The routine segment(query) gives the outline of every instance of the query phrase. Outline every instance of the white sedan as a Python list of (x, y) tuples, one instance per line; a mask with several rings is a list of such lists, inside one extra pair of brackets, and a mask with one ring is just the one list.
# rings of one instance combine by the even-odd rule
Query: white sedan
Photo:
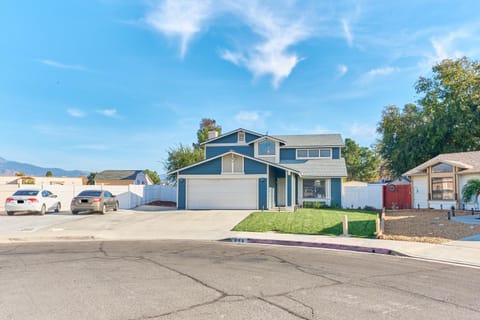
[(12, 215), (16, 212), (37, 212), (44, 216), (47, 211), (59, 212), (61, 209), (61, 203), (56, 195), (51, 192), (47, 190), (41, 189), (21, 189), (16, 191), (13, 195), (7, 198), (5, 202), (5, 210), (8, 215)]

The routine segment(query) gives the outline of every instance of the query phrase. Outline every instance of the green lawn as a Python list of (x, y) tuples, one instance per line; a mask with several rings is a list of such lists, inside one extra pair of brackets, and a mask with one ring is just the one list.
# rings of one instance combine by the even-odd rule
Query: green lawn
[(342, 220), (344, 215), (348, 215), (349, 227), (349, 234), (355, 237), (373, 237), (375, 230), (375, 221), (376, 213), (354, 210), (318, 209), (308, 209), (302, 208), (294, 212), (255, 212), (250, 215), (233, 228), (233, 231), (242, 231), (259, 232), (274, 231), (282, 233), (329, 235), (339, 235), (343, 233)]

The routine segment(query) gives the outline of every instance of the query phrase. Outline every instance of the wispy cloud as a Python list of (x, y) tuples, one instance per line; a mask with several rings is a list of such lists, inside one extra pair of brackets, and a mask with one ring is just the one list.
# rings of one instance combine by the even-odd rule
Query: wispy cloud
[(270, 116), (270, 112), (248, 111), (241, 111), (235, 115), (235, 120), (241, 127), (260, 128), (264, 128), (265, 126), (265, 119)]
[(118, 117), (118, 114), (116, 109), (99, 109), (101, 110), (96, 110), (97, 113), (103, 115), (107, 117), (111, 117), (113, 118)]
[(68, 111), (67, 112), (70, 116), (80, 118), (86, 116), (86, 113), (78, 109), (70, 108), (66, 110)]
[(377, 135), (376, 130), (376, 126), (371, 124), (359, 123), (352, 123), (348, 129), (348, 133), (350, 137), (357, 141), (358, 143), (362, 144), (366, 141), (373, 141)]
[(289, 76), (294, 68), (302, 59), (295, 53), (288, 51), (293, 46), (312, 35), (312, 30), (308, 27), (306, 22), (299, 16), (295, 17), (285, 12), (262, 6), (256, 2), (245, 2), (239, 5), (229, 7), (261, 40), (255, 44), (249, 43), (241, 44), (237, 51), (228, 50), (224, 50), (220, 53), (222, 58), (237, 65), (246, 67), (255, 77), (259, 77), (267, 75), (272, 77), (272, 84), (276, 89), (280, 85), (281, 81)]
[(269, 7), (266, 2), (256, 1), (236, 2), (227, 0), (212, 2), (208, 0), (164, 0), (159, 3), (157, 7), (147, 14), (145, 20), (148, 25), (167, 37), (180, 38), (180, 56), (183, 58), (193, 37), (202, 30), (206, 30), (213, 18), (220, 15), (229, 15), (235, 18), (248, 27), (253, 34), (255, 40), (249, 40), (239, 44), (238, 48), (234, 50), (228, 49), (221, 50), (220, 56), (225, 60), (247, 69), (256, 77), (272, 76), (272, 85), (277, 89), (281, 81), (288, 77), (297, 64), (303, 59), (295, 53), (290, 51), (292, 47), (313, 34), (313, 30), (308, 27), (311, 21), (304, 21), (303, 16), (295, 15), (294, 2), (284, 1), (281, 6), (276, 2)]
[(339, 77), (339, 78), (344, 76), (348, 71), (348, 67), (345, 65), (342, 64), (337, 66), (337, 77)]
[(389, 75), (395, 72), (399, 72), (399, 68), (388, 66), (390, 67), (386, 67), (373, 69), (367, 72), (367, 76), (373, 77), (380, 76), (384, 76)]
[(159, 32), (169, 37), (180, 38), (180, 55), (183, 59), (187, 51), (188, 46), (194, 35), (202, 30), (204, 24), (208, 19), (212, 13), (212, 8), (210, 0), (167, 0), (161, 2), (154, 10), (147, 15), (146, 20), (147, 24)]
[(83, 66), (79, 65), (65, 64), (57, 61), (45, 59), (41, 60), (38, 61), (43, 64), (51, 67), (63, 69), (67, 69), (81, 71), (87, 71), (88, 69)]
[(346, 19), (341, 19), (342, 28), (344, 33), (345, 38), (349, 46), (352, 47), (353, 45), (353, 35), (351, 31), (349, 21)]
[(77, 145), (73, 148), (79, 149), (90, 150), (98, 151), (107, 150), (110, 148), (108, 146), (100, 144), (83, 144), (79, 145)]

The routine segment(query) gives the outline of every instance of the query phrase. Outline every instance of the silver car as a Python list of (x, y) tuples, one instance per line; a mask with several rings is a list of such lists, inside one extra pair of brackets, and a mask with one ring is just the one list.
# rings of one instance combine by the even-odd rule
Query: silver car
[(104, 190), (86, 190), (81, 192), (75, 197), (71, 200), (71, 210), (72, 214), (77, 214), (80, 212), (98, 212), (104, 214), (109, 210), (117, 211), (119, 207), (119, 203), (116, 197), (111, 192)]

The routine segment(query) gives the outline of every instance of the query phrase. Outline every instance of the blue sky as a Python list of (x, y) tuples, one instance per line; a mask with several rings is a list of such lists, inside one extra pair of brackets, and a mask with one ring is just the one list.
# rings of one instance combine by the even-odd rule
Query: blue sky
[(411, 1), (253, 1), (179, 1), (130, 0), (10, 1), (0, 1), (0, 157), (44, 166), (97, 171), (108, 169), (151, 169), (163, 172), (168, 149), (181, 143), (188, 144), (196, 141), (196, 131), (202, 118), (214, 118), (225, 132), (241, 127), (262, 133), (278, 134), (339, 133), (369, 147), (377, 138), (375, 129), (385, 105), (402, 105), (418, 100), (413, 85), (420, 75), (428, 76), (432, 65), (446, 58), (466, 56), (476, 59), (480, 56), (480, 4), (476, 1), (415, 0)]

